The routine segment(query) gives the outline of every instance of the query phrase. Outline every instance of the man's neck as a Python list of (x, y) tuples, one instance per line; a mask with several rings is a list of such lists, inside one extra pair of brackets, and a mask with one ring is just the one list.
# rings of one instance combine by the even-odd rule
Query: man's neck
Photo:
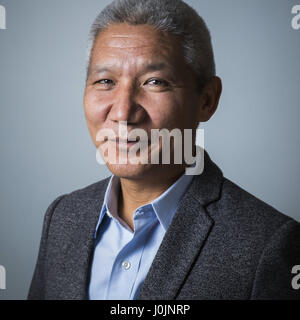
[(119, 194), (118, 205), (118, 213), (121, 218), (129, 225), (132, 230), (134, 230), (133, 218), (135, 210), (139, 207), (147, 204), (153, 201), (168, 189), (185, 171), (181, 170), (175, 172), (167, 177), (162, 175), (159, 177), (152, 176), (151, 179), (132, 179), (122, 178), (120, 179), (121, 185)]

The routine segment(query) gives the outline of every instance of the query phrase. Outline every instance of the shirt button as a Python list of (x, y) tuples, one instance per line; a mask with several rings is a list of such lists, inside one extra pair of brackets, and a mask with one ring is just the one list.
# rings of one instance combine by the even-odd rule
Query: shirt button
[(128, 261), (123, 261), (122, 263), (122, 267), (126, 270), (127, 270), (131, 267), (131, 263)]

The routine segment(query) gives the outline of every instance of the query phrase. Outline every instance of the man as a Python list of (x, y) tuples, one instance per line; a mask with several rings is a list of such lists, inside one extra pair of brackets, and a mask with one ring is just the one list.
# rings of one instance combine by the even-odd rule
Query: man
[[(180, 0), (116, 0), (101, 12), (93, 24), (90, 36), (90, 53), (84, 102), (86, 119), (92, 139), (112, 173), (112, 177), (58, 198), (48, 208), (45, 217), (38, 259), (28, 297), (32, 299), (300, 299), (300, 293), (292, 286), (294, 265), (300, 264), (300, 226), (298, 222), (280, 213), (224, 178), (221, 171), (205, 154), (202, 174), (188, 175), (185, 171), (190, 164), (186, 159), (180, 163), (174, 159), (183, 152), (174, 141), (170, 148), (170, 162), (165, 164), (161, 161), (164, 156), (162, 138), (152, 147), (149, 137), (153, 130), (165, 129), (169, 132), (177, 128), (182, 134), (189, 128), (193, 133), (191, 142), (184, 139), (183, 148), (190, 144), (195, 150), (196, 130), (199, 124), (209, 120), (217, 108), (222, 89), (221, 81), (216, 75), (210, 36), (205, 24), (195, 11)], [(143, 130), (148, 138), (132, 139), (132, 133), (137, 129)], [(134, 162), (129, 149), (142, 145), (136, 153), (140, 161)], [(159, 162), (145, 162), (155, 154), (159, 156)], [(107, 133), (112, 131), (114, 138)]]

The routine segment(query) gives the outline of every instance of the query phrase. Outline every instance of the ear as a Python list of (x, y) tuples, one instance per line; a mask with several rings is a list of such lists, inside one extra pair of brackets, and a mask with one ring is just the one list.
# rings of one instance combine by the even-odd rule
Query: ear
[(199, 103), (198, 116), (199, 122), (205, 122), (209, 120), (215, 112), (218, 106), (219, 101), (222, 91), (222, 82), (220, 78), (216, 76), (214, 76), (205, 86), (202, 91), (199, 97)]

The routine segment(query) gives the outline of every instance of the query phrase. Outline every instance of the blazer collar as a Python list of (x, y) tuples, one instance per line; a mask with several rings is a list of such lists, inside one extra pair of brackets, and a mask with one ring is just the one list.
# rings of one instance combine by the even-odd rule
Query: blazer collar
[(206, 213), (205, 206), (219, 198), (223, 177), (221, 170), (211, 161), (207, 153), (205, 152), (205, 161), (203, 174), (195, 176), (190, 187), (183, 198), (179, 207), (167, 231), (159, 248), (138, 296), (139, 300), (148, 300), (152, 299), (157, 300), (171, 300), (176, 298), (196, 258), (199, 254), (206, 240), (213, 225), (213, 219)]

